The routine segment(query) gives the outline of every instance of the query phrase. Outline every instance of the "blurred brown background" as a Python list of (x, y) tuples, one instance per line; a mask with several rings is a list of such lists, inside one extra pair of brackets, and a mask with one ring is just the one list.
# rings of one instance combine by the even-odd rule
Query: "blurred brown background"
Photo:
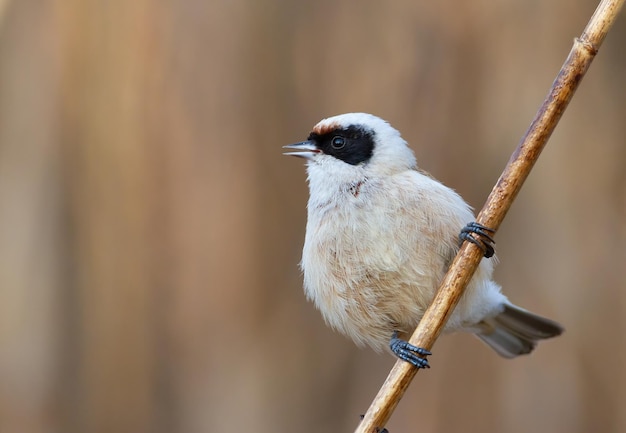
[[(420, 164), (479, 209), (538, 107), (571, 46), (596, 7), (595, 1), (511, 2), (256, 1), (67, 0), (63, 1), (0, 0), (0, 431), (4, 433), (57, 432), (352, 432), (395, 360), (360, 348), (328, 329), (302, 292), (298, 263), (304, 235), (307, 193), (303, 161), (281, 156), (281, 145), (302, 140), (320, 118), (348, 111), (371, 111), (397, 126), (415, 150)], [(469, 335), (446, 336), (436, 344), (430, 370), (419, 374), (387, 427), (392, 432), (626, 432), (626, 299), (624, 269), (626, 265), (626, 49), (626, 23), (622, 15), (610, 35), (496, 238), (500, 261), (496, 276), (514, 302), (562, 322), (568, 331), (561, 338), (542, 344), (532, 356), (506, 362)]]

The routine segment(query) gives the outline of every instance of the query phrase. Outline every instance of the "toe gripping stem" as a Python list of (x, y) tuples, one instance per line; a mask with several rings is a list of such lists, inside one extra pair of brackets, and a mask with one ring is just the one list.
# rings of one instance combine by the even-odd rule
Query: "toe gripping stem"
[(398, 338), (398, 332), (395, 330), (390, 341), (390, 349), (397, 357), (413, 365), (418, 368), (430, 368), (428, 361), (424, 357), (432, 354), (428, 350), (413, 345), (406, 341)]
[(493, 256), (495, 252), (493, 245), (496, 241), (489, 235), (495, 233), (495, 230), (485, 226), (476, 222), (470, 222), (462, 229), (459, 235), (460, 242), (467, 241), (473, 243), (481, 249), (485, 257), (489, 258)]

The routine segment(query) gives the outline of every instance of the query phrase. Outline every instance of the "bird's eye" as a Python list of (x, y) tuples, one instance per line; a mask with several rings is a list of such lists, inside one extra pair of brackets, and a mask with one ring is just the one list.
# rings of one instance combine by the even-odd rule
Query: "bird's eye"
[(341, 136), (334, 136), (331, 141), (331, 145), (333, 148), (334, 149), (340, 149), (344, 147), (345, 145), (345, 139)]

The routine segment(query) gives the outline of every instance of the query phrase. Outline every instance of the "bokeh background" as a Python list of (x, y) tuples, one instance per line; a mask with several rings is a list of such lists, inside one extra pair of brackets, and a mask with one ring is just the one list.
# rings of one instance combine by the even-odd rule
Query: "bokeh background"
[[(349, 111), (375, 112), (401, 130), (417, 154), (419, 164), (480, 208), (543, 98), (571, 46), (596, 7), (595, 1), (407, 1), (147, 0), (0, 0), (0, 431), (4, 433), (72, 432), (336, 432), (353, 431), (395, 360), (360, 348), (328, 329), (302, 292), (298, 263), (304, 235), (307, 193), (303, 161), (281, 156), (282, 145), (302, 140), (320, 118)], [(429, 370), (418, 375), (387, 426), (391, 432), (626, 432), (626, 298), (624, 268), (626, 264), (626, 22), (621, 16), (496, 237), (500, 264), (495, 275), (513, 301), (565, 324), (564, 336), (542, 344), (532, 356), (506, 362), (469, 335), (446, 336), (436, 343)]]

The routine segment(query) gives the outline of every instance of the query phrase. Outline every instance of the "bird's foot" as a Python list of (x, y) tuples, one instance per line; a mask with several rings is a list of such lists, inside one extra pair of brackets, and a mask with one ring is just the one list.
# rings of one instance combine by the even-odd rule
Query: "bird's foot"
[[(476, 245), (482, 250), (485, 257), (489, 258), (493, 256), (495, 252), (493, 245), (495, 242), (489, 233), (495, 233), (495, 230), (485, 226), (476, 222), (470, 222), (460, 231), (459, 238), (462, 244), (463, 241), (468, 241)], [(473, 234), (479, 235), (477, 237), (473, 236)]]
[(413, 365), (418, 368), (430, 368), (428, 361), (424, 357), (432, 354), (428, 350), (415, 346), (404, 340), (398, 338), (397, 331), (393, 333), (389, 346), (392, 352), (399, 358)]

